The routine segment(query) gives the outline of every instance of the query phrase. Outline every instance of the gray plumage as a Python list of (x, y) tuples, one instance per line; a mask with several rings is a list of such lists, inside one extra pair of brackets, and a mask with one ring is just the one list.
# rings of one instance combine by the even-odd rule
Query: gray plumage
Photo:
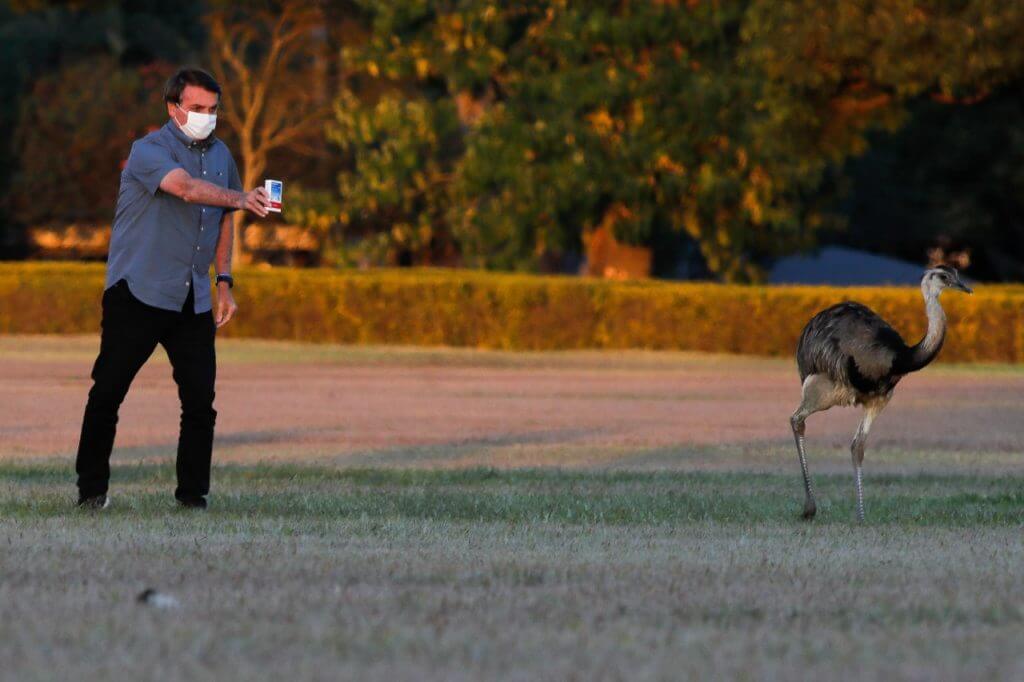
[(902, 367), (906, 362), (910, 349), (897, 332), (877, 314), (862, 304), (848, 301), (831, 307), (815, 315), (805, 327), (798, 343), (797, 359), (801, 382), (813, 374), (823, 374), (834, 382), (850, 386), (857, 391), (858, 397), (867, 398), (891, 391), (905, 372)]
[(909, 346), (894, 328), (873, 311), (861, 304), (849, 301), (835, 305), (815, 315), (804, 328), (797, 347), (797, 361), (803, 392), (801, 404), (791, 418), (805, 485), (805, 518), (814, 518), (816, 506), (807, 468), (804, 445), (805, 419), (811, 414), (838, 405), (859, 405), (865, 407), (865, 415), (851, 445), (856, 481), (858, 519), (864, 519), (861, 477), (861, 466), (867, 435), (873, 420), (884, 408), (902, 377), (927, 365), (937, 356), (945, 339), (946, 319), (938, 298), (947, 287), (971, 293), (953, 268), (941, 266), (925, 271), (921, 285), (928, 321), (928, 331), (920, 343)]

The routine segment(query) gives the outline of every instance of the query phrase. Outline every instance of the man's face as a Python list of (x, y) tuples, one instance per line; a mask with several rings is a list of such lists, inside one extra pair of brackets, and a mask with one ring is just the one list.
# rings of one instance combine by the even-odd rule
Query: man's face
[(216, 93), (205, 90), (198, 86), (186, 85), (182, 93), (180, 104), (167, 103), (168, 113), (179, 125), (184, 125), (187, 121), (187, 112), (195, 112), (209, 114), (217, 114), (219, 98)]

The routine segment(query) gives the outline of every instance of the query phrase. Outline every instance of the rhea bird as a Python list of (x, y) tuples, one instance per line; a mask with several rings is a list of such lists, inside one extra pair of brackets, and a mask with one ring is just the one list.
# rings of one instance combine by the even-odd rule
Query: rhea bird
[(802, 385), (802, 401), (790, 420), (796, 443), (805, 489), (804, 519), (812, 519), (816, 513), (816, 504), (808, 470), (805, 448), (805, 421), (809, 415), (837, 406), (860, 405), (865, 412), (850, 446), (854, 470), (858, 521), (864, 522), (862, 467), (866, 442), (872, 423), (888, 403), (898, 382), (906, 375), (924, 368), (936, 358), (944, 342), (947, 327), (945, 314), (939, 300), (942, 291), (948, 288), (968, 293), (973, 293), (954, 268), (942, 265), (925, 271), (921, 283), (928, 323), (925, 337), (914, 346), (907, 345), (897, 331), (876, 313), (860, 303), (848, 301), (833, 306), (816, 314), (803, 329), (797, 348), (797, 362)]

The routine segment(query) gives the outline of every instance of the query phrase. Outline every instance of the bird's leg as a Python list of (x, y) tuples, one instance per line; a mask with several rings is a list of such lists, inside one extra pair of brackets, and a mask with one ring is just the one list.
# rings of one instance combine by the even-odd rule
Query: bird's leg
[(835, 388), (832, 382), (825, 376), (817, 374), (807, 376), (802, 387), (802, 397), (801, 404), (791, 417), (790, 420), (798, 451), (806, 496), (803, 514), (804, 519), (813, 519), (816, 513), (816, 505), (808, 470), (805, 448), (805, 421), (808, 416), (814, 413), (825, 410), (835, 404)]
[(865, 519), (862, 482), (862, 465), (867, 437), (872, 423), (875, 417), (881, 410), (885, 403), (868, 407), (851, 444), (851, 450), (852, 462), (854, 467), (858, 521), (863, 523)]
[(865, 516), (863, 498), (862, 473), (862, 464), (864, 452), (864, 441), (855, 439), (852, 449), (853, 453), (853, 457), (855, 480), (857, 510), (857, 521), (863, 523), (865, 520)]
[(805, 420), (808, 414), (802, 405), (792, 416), (790, 420), (798, 452), (805, 490), (805, 504), (803, 514), (803, 518), (808, 520), (813, 519), (816, 513), (816, 505), (809, 475), (805, 450)]

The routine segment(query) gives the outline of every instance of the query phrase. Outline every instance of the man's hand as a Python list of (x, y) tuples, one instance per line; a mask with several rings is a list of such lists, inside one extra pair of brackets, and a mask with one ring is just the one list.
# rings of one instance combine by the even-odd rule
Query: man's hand
[(237, 207), (251, 212), (260, 217), (265, 217), (268, 213), (268, 209), (270, 205), (270, 200), (265, 188), (261, 186), (246, 193), (242, 194), (241, 201)]
[(238, 308), (234, 300), (227, 282), (221, 282), (217, 284), (217, 309), (215, 317), (216, 328), (223, 327), (234, 315)]

